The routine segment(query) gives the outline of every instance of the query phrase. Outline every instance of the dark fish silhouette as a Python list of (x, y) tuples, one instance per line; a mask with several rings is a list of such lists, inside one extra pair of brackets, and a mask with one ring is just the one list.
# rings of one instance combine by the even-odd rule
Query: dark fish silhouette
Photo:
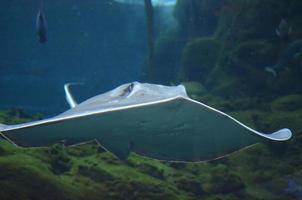
[(275, 31), (276, 31), (277, 36), (282, 39), (286, 39), (290, 34), (292, 30), (292, 28), (286, 19), (281, 19), (279, 26), (277, 27)]
[(36, 29), (40, 44), (41, 43), (45, 43), (47, 40), (47, 33), (46, 20), (45, 15), (43, 11), (43, 1), (41, 1), (41, 5), (37, 15), (36, 22)]

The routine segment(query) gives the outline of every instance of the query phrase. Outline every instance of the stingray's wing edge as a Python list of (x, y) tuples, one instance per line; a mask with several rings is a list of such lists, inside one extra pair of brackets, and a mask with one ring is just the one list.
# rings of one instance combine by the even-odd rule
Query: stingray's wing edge
[(292, 136), (292, 133), (290, 129), (286, 128), (284, 128), (269, 134), (262, 133), (251, 128), (234, 118), (223, 112), (211, 107), (207, 105), (192, 99), (187, 97), (181, 97), (187, 100), (200, 105), (207, 108), (224, 116), (227, 117), (235, 122), (248, 130), (253, 133), (259, 136), (270, 140), (277, 141), (285, 141), (289, 140)]

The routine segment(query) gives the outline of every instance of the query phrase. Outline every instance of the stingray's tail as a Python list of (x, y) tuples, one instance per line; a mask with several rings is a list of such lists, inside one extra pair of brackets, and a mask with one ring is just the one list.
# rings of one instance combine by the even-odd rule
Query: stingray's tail
[(78, 104), (73, 96), (70, 91), (70, 86), (75, 85), (82, 85), (82, 83), (66, 83), (64, 86), (64, 88), (66, 100), (70, 106), (72, 108), (73, 108)]

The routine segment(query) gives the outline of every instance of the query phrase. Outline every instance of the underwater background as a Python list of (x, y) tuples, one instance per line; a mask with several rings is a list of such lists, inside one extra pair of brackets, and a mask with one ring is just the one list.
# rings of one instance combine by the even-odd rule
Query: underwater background
[(40, 0), (11, 0), (1, 2), (0, 13), (0, 43), (2, 47), (0, 55), (0, 123), (14, 124), (52, 116), (68, 109), (63, 88), (65, 82), (80, 82), (84, 84), (72, 89), (79, 102), (128, 82), (137, 81), (168, 85), (184, 84), (190, 97), (227, 113), (239, 120), (258, 130), (269, 132), (285, 127), (290, 128), (294, 134), (294, 138), (284, 143), (262, 142), (225, 158), (205, 163), (169, 163), (141, 157), (133, 153), (126, 161), (117, 160), (112, 154), (93, 144), (89, 144), (76, 147), (66, 147), (61, 144), (56, 144), (48, 148), (26, 149), (17, 148), (5, 140), (0, 140), (0, 199), (173, 199), (236, 200), (242, 199), (271, 200), (302, 199), (302, 86), (300, 81), (302, 72), (302, 0), (177, 0), (175, 5), (161, 6), (154, 1), (153, 14), (153, 28), (150, 30), (150, 19), (146, 18), (148, 11), (144, 6), (144, 1), (100, 0), (81, 1), (77, 0), (55, 0), (42, 2), (47, 24), (47, 42), (43, 44), (39, 43), (35, 27), (37, 13), (40, 8)]

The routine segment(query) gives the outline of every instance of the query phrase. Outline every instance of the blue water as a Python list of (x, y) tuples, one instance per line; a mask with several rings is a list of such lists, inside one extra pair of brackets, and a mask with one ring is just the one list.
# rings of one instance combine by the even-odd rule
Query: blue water
[(73, 89), (79, 101), (108, 90), (123, 83), (141, 79), (146, 51), (145, 15), (143, 6), (133, 6), (110, 3), (110, 1), (94, 1), (68, 0), (62, 1), (56, 0), (44, 2), (44, 11), (46, 16), (48, 32), (48, 41), (44, 44), (40, 44), (36, 35), (35, 22), (40, 2), (31, 0), (13, 0), (2, 2), (0, 9), (0, 21), (1, 26), (0, 37), (1, 48), (0, 53), (0, 72), (1, 76), (0, 83), (1, 98), (0, 103), (0, 108), (19, 107), (29, 112), (39, 112), (49, 116), (69, 108), (64, 97), (63, 85), (67, 82), (84, 82), (83, 86)]

